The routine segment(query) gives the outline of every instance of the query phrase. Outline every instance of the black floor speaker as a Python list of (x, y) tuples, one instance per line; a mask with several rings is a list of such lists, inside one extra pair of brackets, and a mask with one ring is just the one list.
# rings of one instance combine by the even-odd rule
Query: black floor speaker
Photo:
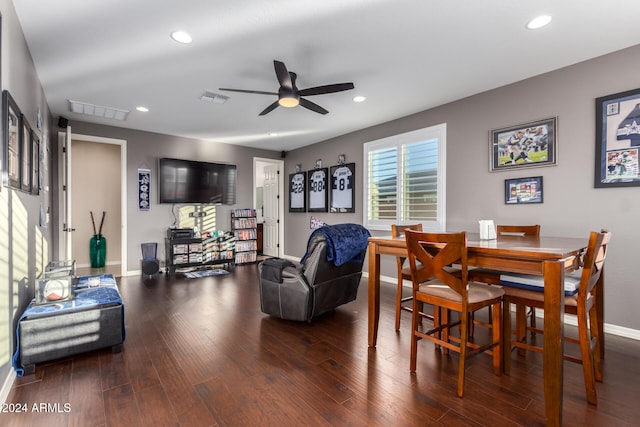
[(147, 260), (142, 260), (141, 271), (142, 269), (142, 274), (146, 276), (152, 276), (160, 272), (160, 264), (158, 259), (145, 259)]

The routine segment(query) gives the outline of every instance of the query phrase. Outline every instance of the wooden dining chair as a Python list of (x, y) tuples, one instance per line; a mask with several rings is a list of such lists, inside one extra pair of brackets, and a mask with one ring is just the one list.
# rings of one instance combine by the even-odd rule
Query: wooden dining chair
[[(415, 374), (417, 363), (417, 342), (424, 339), (434, 342), (437, 347), (446, 354), (451, 350), (459, 353), (457, 392), (458, 397), (463, 397), (466, 360), (472, 356), (482, 352), (492, 350), (494, 374), (500, 376), (502, 366), (501, 341), (501, 317), (500, 308), (504, 292), (501, 287), (467, 281), (467, 244), (466, 233), (427, 233), (411, 230), (405, 230), (413, 292), (412, 330), (410, 366), (410, 371)], [(493, 316), (491, 340), (482, 346), (468, 340), (467, 327), (471, 313), (488, 306), (493, 306)], [(433, 328), (425, 330), (420, 325), (419, 308), (421, 304), (429, 304), (434, 306), (434, 315)], [(459, 338), (449, 332), (459, 328)], [(455, 318), (450, 315), (452, 310), (460, 314)], [(459, 265), (460, 269), (453, 269), (450, 265)]]
[[(496, 225), (496, 232), (497, 238), (509, 236), (532, 237), (539, 237), (541, 225)], [(495, 285), (500, 285), (500, 278), (501, 272), (494, 270), (480, 268), (469, 270), (469, 280)], [(536, 328), (536, 315), (535, 308), (531, 307), (518, 306), (516, 310), (522, 310), (521, 316), (527, 314), (532, 328)], [(470, 333), (473, 335), (473, 328)]]
[[(395, 330), (398, 331), (400, 327), (401, 317), (401, 312), (404, 311), (412, 312), (412, 305), (406, 305), (402, 304), (412, 301), (412, 295), (404, 296), (403, 287), (404, 280), (411, 280), (411, 274), (408, 264), (405, 268), (405, 263), (406, 257), (396, 257), (397, 265), (397, 284), (396, 307)], [(392, 224), (391, 228), (393, 238), (403, 237), (405, 230), (410, 229), (420, 231), (422, 231), (422, 224), (418, 223), (419, 224), (405, 225), (398, 225)]]
[[(497, 238), (509, 236), (532, 237), (539, 237), (540, 231), (540, 225), (496, 225), (496, 234)], [(479, 268), (469, 270), (469, 280), (477, 281), (490, 284), (499, 285), (500, 277), (501, 272), (494, 270)]]
[[(565, 354), (566, 360), (582, 364), (587, 398), (588, 403), (597, 405), (595, 381), (602, 382), (601, 354), (600, 347), (602, 343), (598, 326), (599, 314), (596, 305), (596, 293), (604, 291), (598, 285), (603, 269), (611, 233), (607, 231), (591, 232), (586, 252), (582, 260), (578, 260), (582, 267), (575, 272), (565, 275), (565, 313), (577, 315), (578, 338), (564, 337), (568, 342), (578, 344), (580, 349), (580, 358)], [(525, 318), (516, 314), (515, 340), (512, 340), (510, 304), (544, 309), (544, 278), (540, 276), (533, 276), (521, 274), (506, 274), (500, 279), (505, 292), (503, 309), (504, 333), (504, 353), (505, 373), (509, 374), (512, 347), (541, 352), (542, 348), (527, 342)], [(539, 334), (544, 330), (537, 330)]]

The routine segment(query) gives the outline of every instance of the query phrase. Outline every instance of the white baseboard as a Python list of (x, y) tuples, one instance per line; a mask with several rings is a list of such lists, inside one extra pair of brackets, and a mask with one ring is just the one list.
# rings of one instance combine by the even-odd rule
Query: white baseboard
[[(604, 328), (605, 333), (636, 340), (640, 340), (640, 331), (616, 325), (605, 323)], [(573, 326), (577, 326), (577, 318), (575, 315), (565, 314), (564, 319), (565, 324)], [(536, 317), (543, 319), (544, 317), (544, 312), (540, 309), (536, 309)]]
[[(636, 340), (640, 340), (640, 330), (637, 330), (616, 325), (605, 323), (604, 326), (605, 333)], [(565, 315), (564, 320), (567, 325), (577, 326), (577, 318), (573, 315)], [(396, 284), (396, 277), (393, 277), (381, 275), (380, 280), (387, 283)], [(543, 311), (539, 309), (536, 309), (536, 317), (543, 318)], [(368, 277), (368, 273), (363, 271), (363, 277)], [(405, 281), (405, 286), (411, 287), (410, 283)]]
[(16, 374), (12, 367), (6, 377), (1, 390), (0, 391), (0, 402), (5, 403), (8, 397), (14, 382), (16, 378)]
[[(122, 263), (119, 261), (111, 261), (109, 262), (105, 262), (105, 266), (107, 265), (111, 266), (115, 265), (119, 265)], [(78, 264), (77, 263), (76, 268), (92, 268), (90, 264)]]

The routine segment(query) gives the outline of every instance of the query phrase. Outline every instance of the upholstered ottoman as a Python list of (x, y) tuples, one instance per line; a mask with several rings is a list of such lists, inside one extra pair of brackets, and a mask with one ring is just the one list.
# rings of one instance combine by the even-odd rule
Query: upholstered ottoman
[(17, 331), (17, 348), (13, 358), (13, 365), (19, 376), (35, 372), (35, 364), (111, 346), (114, 352), (119, 352), (125, 339), (124, 306), (112, 275), (102, 275), (100, 286), (93, 288), (82, 287), (87, 276), (79, 278), (79, 285), (74, 299), (63, 303), (41, 306), (29, 305), (19, 320)]

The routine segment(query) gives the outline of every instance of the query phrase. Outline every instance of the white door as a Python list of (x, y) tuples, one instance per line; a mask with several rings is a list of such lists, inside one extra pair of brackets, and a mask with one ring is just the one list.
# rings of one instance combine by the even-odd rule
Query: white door
[(70, 177), (71, 169), (71, 127), (67, 126), (66, 131), (59, 134), (59, 157), (61, 160), (61, 166), (59, 169), (59, 179), (62, 184), (59, 188), (59, 200), (63, 201), (60, 207), (62, 212), (58, 226), (61, 230), (58, 247), (61, 260), (72, 260), (72, 233), (74, 229), (72, 225), (71, 204), (71, 181)]
[[(61, 231), (58, 241), (58, 248), (61, 260), (74, 260), (72, 234), (75, 230), (73, 225), (78, 218), (73, 216), (72, 203), (73, 194), (72, 177), (72, 139), (83, 141), (118, 145), (120, 149), (120, 168), (119, 172), (121, 177), (120, 188), (120, 209), (113, 212), (113, 217), (119, 218), (115, 230), (119, 229), (120, 239), (114, 239), (112, 248), (116, 249), (118, 240), (120, 244), (120, 256), (111, 256), (112, 263), (120, 263), (121, 275), (125, 276), (127, 272), (126, 219), (127, 206), (126, 201), (126, 163), (126, 140), (98, 137), (87, 135), (73, 134), (69, 125), (65, 132), (59, 132), (59, 171), (58, 176), (60, 184), (58, 195), (60, 201), (59, 208), (61, 212), (58, 224)], [(101, 208), (96, 219), (96, 226), (98, 226), (101, 219)], [(76, 241), (76, 250), (89, 249), (83, 245), (78, 249)], [(76, 197), (76, 201), (83, 202), (83, 197)], [(81, 220), (87, 221), (86, 217), (82, 216)], [(86, 213), (92, 208), (88, 207)]]
[(279, 195), (278, 164), (270, 164), (264, 168), (263, 206), (263, 214), (264, 218), (263, 231), (263, 254), (268, 256), (279, 257)]

